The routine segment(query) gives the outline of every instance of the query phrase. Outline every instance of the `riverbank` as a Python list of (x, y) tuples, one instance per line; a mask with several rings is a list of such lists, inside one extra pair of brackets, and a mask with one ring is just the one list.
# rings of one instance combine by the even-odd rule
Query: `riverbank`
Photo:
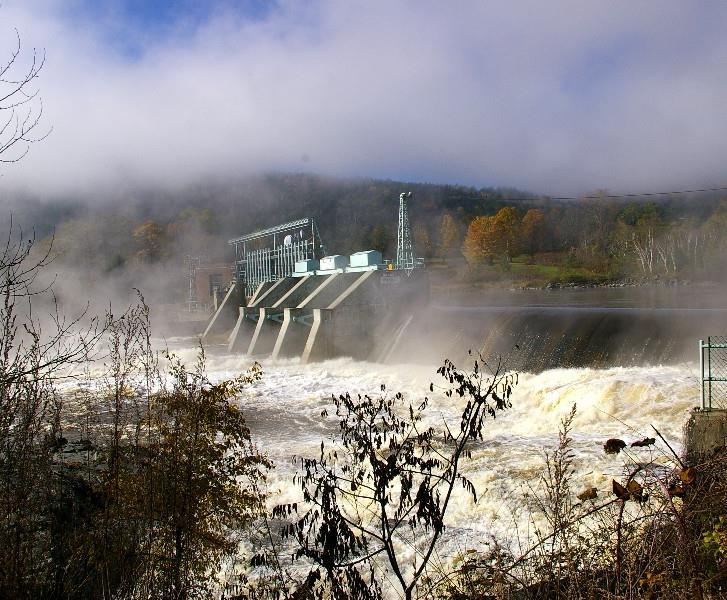
[(468, 265), (462, 257), (443, 259), (429, 259), (427, 263), (433, 294), (438, 294), (445, 290), (463, 291), (478, 290), (534, 290), (588, 288), (631, 288), (654, 287), (662, 288), (697, 287), (701, 288), (724, 287), (725, 283), (715, 279), (715, 273), (705, 273), (689, 277), (685, 275), (666, 277), (656, 275), (648, 276), (625, 272), (606, 265), (570, 265), (566, 260), (547, 255), (533, 257), (525, 256), (514, 257), (509, 263), (480, 264), (476, 266)]

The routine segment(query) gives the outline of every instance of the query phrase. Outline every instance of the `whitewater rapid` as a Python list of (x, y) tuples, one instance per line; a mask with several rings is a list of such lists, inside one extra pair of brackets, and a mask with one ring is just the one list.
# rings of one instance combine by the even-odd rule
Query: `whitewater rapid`
[[(521, 373), (512, 398), (513, 407), (487, 423), (484, 441), (477, 444), (464, 470), (479, 492), (476, 504), (460, 493), (446, 518), (447, 533), (441, 559), (469, 548), (479, 548), (491, 538), (516, 546), (527, 543), (529, 520), (523, 508), (523, 496), (537, 487), (544, 465), (544, 452), (557, 446), (559, 423), (575, 403), (578, 407), (572, 433), (576, 473), (573, 492), (596, 486), (601, 497), (609, 496), (612, 478), (619, 478), (623, 471), (623, 456), (605, 455), (602, 443), (611, 436), (625, 439), (627, 443), (646, 437), (655, 437), (653, 424), (678, 452), (682, 444), (682, 428), (690, 409), (697, 405), (699, 397), (697, 367), (692, 364), (670, 366), (554, 369), (535, 374)], [(299, 491), (291, 482), (295, 471), (294, 456), (317, 456), (322, 441), (336, 432), (335, 418), (322, 418), (321, 411), (335, 412), (330, 396), (344, 393), (377, 395), (383, 383), (390, 394), (399, 391), (415, 403), (427, 395), (431, 400), (425, 421), (436, 426), (444, 420), (456, 424), (460, 405), (443, 395), (429, 392), (430, 381), (439, 384), (435, 366), (374, 364), (342, 358), (303, 366), (297, 360), (263, 361), (263, 379), (245, 390), (238, 400), (258, 447), (276, 464), (268, 479), (272, 503), (299, 501)], [(208, 355), (208, 370), (213, 381), (231, 377), (248, 368), (251, 359), (213, 350)], [(652, 449), (639, 450), (639, 458), (668, 454), (668, 450), (661, 441)], [(185, 360), (191, 361), (197, 352), (192, 346), (174, 350)]]

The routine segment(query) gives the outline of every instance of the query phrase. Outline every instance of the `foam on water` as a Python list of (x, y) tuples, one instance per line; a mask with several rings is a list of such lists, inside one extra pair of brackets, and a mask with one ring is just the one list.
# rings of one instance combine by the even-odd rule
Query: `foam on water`
[[(577, 475), (575, 485), (585, 487), (596, 486), (604, 497), (609, 493), (612, 478), (621, 475), (623, 458), (604, 454), (603, 442), (610, 437), (620, 437), (629, 442), (645, 437), (654, 437), (654, 424), (678, 451), (681, 446), (682, 428), (689, 409), (698, 403), (698, 379), (695, 365), (684, 364), (676, 366), (554, 369), (535, 374), (521, 374), (512, 398), (513, 407), (487, 424), (485, 438), (473, 448), (473, 457), (464, 468), (481, 496), (476, 504), (463, 494), (457, 495), (447, 517), (447, 537), (442, 557), (466, 547), (478, 547), (492, 534), (501, 539), (512, 538), (513, 527), (527, 528), (528, 520), (520, 511), (522, 496), (541, 476), (544, 464), (543, 452), (556, 446), (559, 423), (574, 403), (578, 406), (573, 431)], [(273, 503), (299, 500), (291, 481), (295, 469), (292, 456), (316, 456), (321, 441), (337, 431), (335, 420), (321, 417), (324, 408), (333, 415), (332, 394), (379, 394), (382, 382), (391, 393), (400, 391), (415, 403), (426, 395), (432, 399), (425, 420), (435, 425), (443, 419), (456, 426), (461, 405), (439, 393), (429, 394), (429, 382), (439, 383), (436, 368), (417, 365), (381, 365), (342, 358), (304, 366), (296, 360), (263, 362), (264, 379), (245, 391), (239, 400), (259, 448), (277, 464), (269, 479)], [(236, 375), (251, 363), (248, 358), (224, 354), (210, 354), (207, 365), (213, 380)], [(641, 456), (669, 452), (663, 445), (639, 451)], [(176, 350), (185, 359), (195, 356), (193, 347)]]

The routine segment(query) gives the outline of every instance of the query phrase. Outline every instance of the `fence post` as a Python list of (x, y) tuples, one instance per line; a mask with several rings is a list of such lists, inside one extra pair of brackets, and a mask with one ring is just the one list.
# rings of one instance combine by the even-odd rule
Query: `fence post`
[(712, 342), (711, 343), (712, 337), (708, 335), (707, 342), (707, 359), (708, 367), (707, 365), (708, 381), (708, 398), (709, 410), (713, 409), (712, 408), (712, 362), (711, 358)]
[(706, 410), (705, 384), (704, 369), (704, 340), (699, 340), (700, 369), (700, 382), (701, 404), (702, 409)]

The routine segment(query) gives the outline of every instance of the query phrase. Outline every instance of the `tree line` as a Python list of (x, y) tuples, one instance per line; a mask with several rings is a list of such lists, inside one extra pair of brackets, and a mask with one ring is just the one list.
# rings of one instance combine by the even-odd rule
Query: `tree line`
[(471, 267), (497, 263), (507, 270), (515, 256), (523, 256), (530, 262), (542, 261), (552, 264), (589, 266), (594, 272), (609, 274), (612, 279), (634, 278), (645, 279), (694, 279), (721, 280), (721, 258), (727, 245), (727, 201), (721, 201), (705, 214), (697, 216), (656, 202), (616, 202), (603, 198), (592, 198), (567, 206), (522, 209), (515, 206), (505, 206), (492, 215), (478, 216), (471, 220), (464, 233), (460, 249), (457, 225), (449, 215), (442, 217), (440, 254), (451, 254), (459, 249)]
[(30, 215), (45, 225), (47, 245), (52, 241), (60, 264), (85, 269), (88, 277), (125, 277), (131, 280), (146, 267), (158, 265), (177, 276), (180, 294), (184, 283), (184, 255), (199, 255), (206, 262), (224, 262), (233, 260), (227, 240), (246, 232), (309, 215), (317, 219), (327, 252), (344, 254), (364, 249), (378, 249), (387, 259), (395, 256), (398, 194), (403, 188), (414, 190), (409, 208), (415, 252), (426, 259), (448, 259), (455, 266), (465, 260), (471, 273), (490, 265), (506, 273), (515, 258), (529, 263), (583, 269), (608, 279), (711, 279), (718, 272), (719, 256), (724, 248), (726, 201), (717, 194), (671, 197), (661, 202), (591, 196), (580, 200), (556, 201), (511, 191), (372, 180), (334, 180), (308, 175), (277, 175), (184, 190), (176, 195), (140, 191), (125, 198), (123, 206), (86, 199), (75, 207), (38, 209)]

